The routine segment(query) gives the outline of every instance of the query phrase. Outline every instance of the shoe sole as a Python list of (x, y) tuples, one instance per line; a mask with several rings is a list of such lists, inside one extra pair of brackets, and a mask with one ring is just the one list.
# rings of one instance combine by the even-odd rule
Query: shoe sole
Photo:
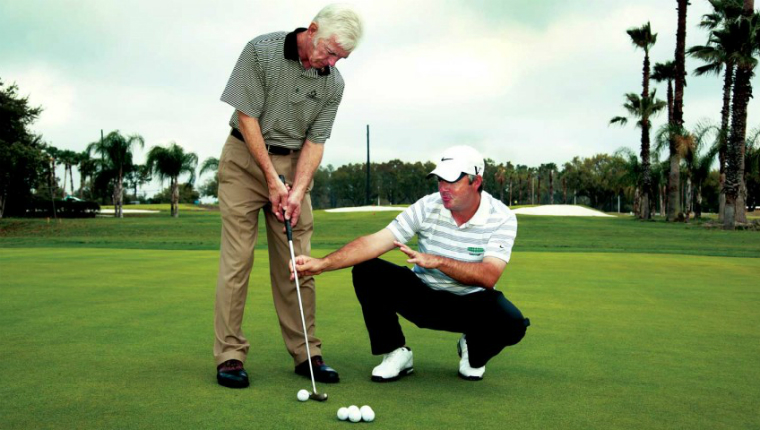
[(246, 388), (250, 385), (248, 381), (244, 382), (231, 382), (224, 379), (218, 378), (217, 379), (218, 385), (228, 388), (235, 389), (239, 389)]
[(471, 376), (467, 376), (463, 374), (460, 372), (458, 372), (458, 376), (462, 379), (470, 381), (480, 381), (484, 378), (481, 376), (482, 377)]
[[(340, 382), (340, 378), (341, 377), (337, 376), (333, 379), (328, 379), (317, 377), (315, 375), (315, 381), (318, 382), (322, 383), (331, 384)], [(295, 374), (306, 378), (311, 378), (311, 376), (308, 372), (304, 374), (305, 373), (300, 373), (296, 371)]]
[(391, 382), (400, 379), (400, 377), (408, 375), (412, 373), (413, 373), (413, 367), (410, 367), (399, 372), (399, 374), (393, 377), (389, 378), (384, 378), (380, 376), (373, 376), (372, 375), (371, 380), (375, 382)]

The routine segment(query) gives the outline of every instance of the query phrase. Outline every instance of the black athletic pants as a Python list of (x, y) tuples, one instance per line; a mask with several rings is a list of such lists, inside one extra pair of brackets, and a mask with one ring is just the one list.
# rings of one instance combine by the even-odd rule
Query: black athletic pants
[(507, 300), (501, 292), (494, 290), (487, 290), (462, 296), (447, 292), (432, 289), (423, 283), (411, 270), (380, 259), (372, 259), (355, 266), (352, 271), (354, 288), (362, 308), (371, 343), (372, 353), (376, 355), (388, 353), (406, 344), (398, 319), (399, 314), (419, 327), (466, 334), (469, 353), (469, 359), (471, 367), (482, 367), (505, 347), (518, 343), (524, 336), (529, 322), (513, 304)]

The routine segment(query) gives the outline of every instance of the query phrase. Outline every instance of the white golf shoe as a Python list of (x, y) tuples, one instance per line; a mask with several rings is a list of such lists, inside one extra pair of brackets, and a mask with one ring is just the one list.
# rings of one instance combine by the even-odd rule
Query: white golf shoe
[(381, 363), (373, 369), (371, 380), (377, 382), (383, 382), (395, 380), (402, 376), (409, 374), (413, 372), (413, 353), (408, 347), (401, 347), (391, 352), (383, 355), (383, 359)]
[(470, 366), (468, 349), (465, 337), (465, 335), (462, 335), (457, 344), (458, 353), (461, 358), (460, 360), (458, 373), (461, 378), (468, 380), (482, 380), (485, 370), (485, 366), (474, 368)]

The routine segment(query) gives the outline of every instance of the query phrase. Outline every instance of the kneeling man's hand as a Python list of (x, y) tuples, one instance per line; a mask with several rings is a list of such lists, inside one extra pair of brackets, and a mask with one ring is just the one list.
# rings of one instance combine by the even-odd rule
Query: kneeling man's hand
[[(300, 255), (295, 257), (296, 265), (296, 269), (300, 277), (307, 276), (313, 276), (321, 274), (324, 270), (323, 261), (322, 259), (314, 258), (307, 256)], [(295, 278), (293, 271), (293, 265), (292, 260), (289, 263), (290, 272), (291, 272), (290, 280), (293, 281)]]
[(394, 241), (395, 246), (409, 257), (406, 262), (415, 264), (421, 267), (429, 269), (435, 269), (439, 267), (441, 260), (439, 256), (419, 252), (413, 250), (404, 244), (398, 241)]

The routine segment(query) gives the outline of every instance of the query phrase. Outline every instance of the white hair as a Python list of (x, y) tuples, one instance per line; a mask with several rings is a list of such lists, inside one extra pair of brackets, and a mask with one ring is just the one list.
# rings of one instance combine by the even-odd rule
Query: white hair
[(360, 17), (350, 6), (343, 4), (332, 4), (324, 7), (314, 18), (312, 21), (318, 25), (318, 29), (314, 39), (315, 44), (320, 39), (328, 39), (334, 35), (337, 43), (346, 51), (350, 53), (354, 50), (362, 36), (363, 32), (363, 24)]

